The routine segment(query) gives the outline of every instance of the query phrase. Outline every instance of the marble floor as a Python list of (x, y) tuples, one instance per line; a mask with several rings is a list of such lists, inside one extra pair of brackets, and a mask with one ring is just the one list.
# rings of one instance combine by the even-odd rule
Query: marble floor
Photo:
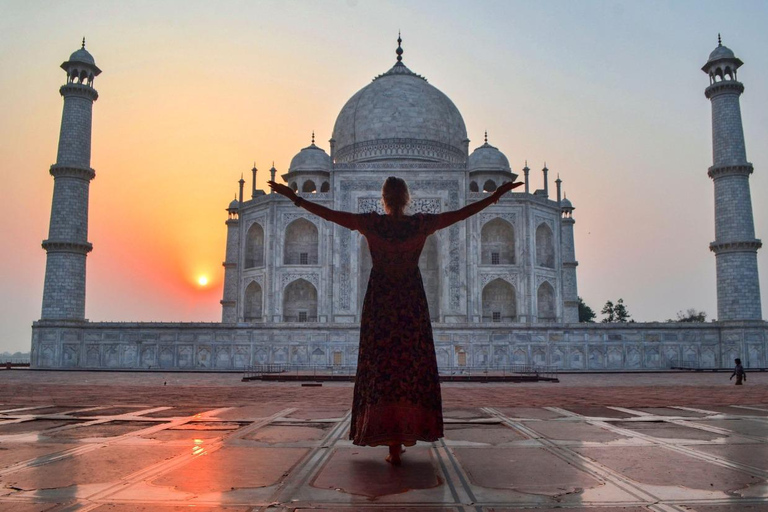
[(626, 408), (614, 406), (528, 407), (486, 407), (446, 409), (445, 439), (433, 444), (420, 444), (407, 450), (401, 468), (384, 463), (385, 448), (359, 448), (347, 441), (350, 415), (346, 407), (278, 407), (268, 404), (217, 408), (106, 404), (86, 407), (41, 404), (0, 406), (0, 510), (17, 511), (274, 511), (507, 511), (516, 510), (685, 511), (713, 512), (768, 511), (768, 405)]

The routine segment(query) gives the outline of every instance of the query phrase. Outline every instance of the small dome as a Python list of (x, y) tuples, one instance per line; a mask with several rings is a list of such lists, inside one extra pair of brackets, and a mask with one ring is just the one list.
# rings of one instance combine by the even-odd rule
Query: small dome
[(230, 203), (228, 208), (226, 209), (229, 210), (235, 210), (239, 209), (239, 202), (237, 199), (233, 199)]
[(85, 48), (81, 48), (70, 55), (69, 62), (85, 63), (95, 67), (95, 61), (93, 57)]
[(563, 198), (561, 202), (561, 209), (566, 209), (571, 210), (575, 209), (572, 204), (571, 201), (566, 198)]
[(735, 55), (732, 50), (731, 50), (725, 46), (721, 45), (717, 47), (710, 53), (708, 61), (713, 61), (723, 59), (734, 59)]
[(292, 158), (289, 168), (289, 172), (300, 171), (330, 171), (330, 157), (324, 150), (313, 143), (309, 146), (304, 148), (296, 155)]
[(468, 158), (468, 171), (504, 171), (511, 172), (509, 162), (506, 156), (495, 147), (486, 142), (481, 146), (476, 148)]

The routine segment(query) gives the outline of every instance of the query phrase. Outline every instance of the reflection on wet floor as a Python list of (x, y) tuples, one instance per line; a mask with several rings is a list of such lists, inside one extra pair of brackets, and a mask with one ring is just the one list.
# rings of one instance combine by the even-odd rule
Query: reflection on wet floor
[(437, 443), (421, 443), (406, 450), (401, 468), (385, 463), (386, 448), (357, 448), (348, 440), (349, 410), (341, 408), (279, 407), (269, 404), (239, 407), (172, 407), (104, 404), (100, 407), (66, 406), (6, 406), (0, 417), (0, 510), (26, 511), (67, 510), (85, 506), (96, 511), (253, 511), (288, 512), (310, 510), (375, 512), (502, 511), (506, 510), (632, 512), (663, 510), (711, 512), (768, 512), (768, 414), (766, 405), (694, 408), (654, 407), (631, 409), (591, 406), (556, 408), (515, 407), (446, 409), (445, 438)]

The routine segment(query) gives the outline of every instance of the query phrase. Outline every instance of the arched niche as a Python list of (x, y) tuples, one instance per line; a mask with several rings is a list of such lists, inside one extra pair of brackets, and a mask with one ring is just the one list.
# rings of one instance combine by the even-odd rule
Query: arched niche
[(505, 280), (497, 278), (491, 281), (483, 288), (482, 295), (482, 317), (484, 322), (515, 322), (517, 317), (516, 306), (516, 295), (514, 287)]
[(283, 292), (283, 321), (288, 322), (317, 322), (317, 290), (311, 283), (304, 279), (297, 279), (286, 286)]
[(251, 282), (246, 288), (244, 296), (244, 322), (258, 322), (262, 320), (262, 314), (263, 296), (261, 286), (256, 282)]
[(489, 179), (484, 183), (483, 187), (483, 191), (486, 192), (493, 192), (497, 189), (497, 185), (496, 184), (493, 180)]
[(305, 193), (315, 193), (317, 190), (314, 181), (310, 180), (306, 180), (302, 185), (302, 192)]
[(508, 265), (515, 264), (515, 249), (514, 228), (510, 223), (500, 218), (496, 218), (488, 222), (482, 227), (481, 234), (481, 263), (485, 265)]
[(553, 232), (547, 223), (542, 222), (537, 228), (535, 237), (536, 243), (536, 264), (539, 266), (549, 268), (554, 268), (555, 257)]
[(286, 229), (285, 234), (284, 257), (284, 264), (291, 265), (316, 265), (318, 262), (318, 230), (314, 223), (302, 218), (299, 218), (290, 223)]
[(259, 267), (264, 266), (264, 231), (259, 223), (252, 224), (247, 233), (245, 251), (245, 268)]
[(555, 294), (554, 288), (552, 286), (548, 281), (544, 281), (539, 287), (537, 291), (537, 316), (539, 321), (544, 322), (554, 322), (556, 319)]
[(479, 192), (479, 187), (476, 181), (471, 181), (469, 185), (469, 188), (470, 192)]
[(330, 185), (328, 181), (324, 181), (321, 186), (320, 191), (322, 193), (326, 193), (330, 191)]

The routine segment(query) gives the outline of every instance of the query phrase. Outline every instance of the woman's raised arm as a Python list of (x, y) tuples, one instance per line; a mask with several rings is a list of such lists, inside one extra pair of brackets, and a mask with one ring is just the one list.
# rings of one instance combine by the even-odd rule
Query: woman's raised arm
[(296, 206), (301, 207), (314, 214), (324, 219), (352, 230), (359, 230), (359, 221), (360, 215), (331, 209), (298, 196), (292, 189), (285, 185), (279, 184), (273, 181), (269, 181), (268, 184), (273, 191), (286, 197), (293, 202)]
[(494, 193), (483, 199), (470, 204), (460, 209), (443, 213), (437, 215), (437, 230), (442, 229), (462, 220), (464, 220), (481, 211), (492, 204), (497, 202), (505, 193), (524, 184), (524, 182), (507, 182), (498, 187)]

